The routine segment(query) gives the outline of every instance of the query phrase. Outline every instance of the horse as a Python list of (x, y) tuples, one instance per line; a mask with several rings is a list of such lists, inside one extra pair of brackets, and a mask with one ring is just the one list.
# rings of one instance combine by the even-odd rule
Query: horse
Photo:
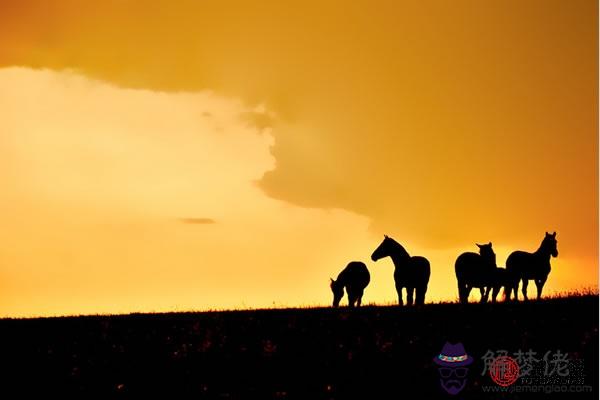
[(508, 299), (511, 299), (511, 294), (514, 290), (514, 300), (518, 300), (518, 289), (519, 281), (522, 281), (522, 292), (524, 300), (528, 300), (527, 293), (528, 280), (534, 280), (537, 288), (537, 300), (541, 298), (543, 287), (551, 270), (550, 258), (558, 256), (556, 232), (550, 234), (546, 232), (539, 248), (534, 253), (530, 253), (522, 251), (515, 251), (510, 254), (506, 262), (506, 267), (513, 277), (511, 287), (508, 294)]
[(493, 303), (495, 303), (497, 299), (497, 296), (502, 288), (504, 288), (504, 300), (507, 300), (507, 296), (510, 290), (513, 280), (509, 271), (505, 268), (496, 267), (493, 273), (492, 284), (492, 294), (491, 298)]
[(338, 307), (341, 300), (344, 294), (344, 289), (345, 287), (348, 297), (348, 305), (351, 309), (356, 303), (356, 307), (360, 307), (364, 290), (370, 281), (370, 274), (365, 264), (357, 261), (351, 261), (339, 274), (336, 280), (330, 278), (330, 287), (333, 293), (333, 307)]
[(395, 266), (394, 275), (395, 285), (399, 301), (399, 305), (403, 306), (402, 288), (406, 288), (408, 305), (413, 305), (413, 296), (416, 291), (416, 304), (420, 305), (424, 304), (428, 284), (430, 275), (430, 263), (426, 258), (419, 256), (410, 256), (403, 246), (385, 234), (384, 239), (370, 257), (374, 261), (390, 256)]
[(458, 285), (459, 299), (461, 303), (468, 303), (468, 298), (472, 288), (476, 287), (480, 289), (481, 297), (481, 303), (487, 302), (490, 290), (493, 285), (494, 275), (496, 268), (496, 256), (492, 248), (492, 243), (484, 244), (485, 245), (475, 244), (479, 247), (480, 253), (468, 252), (462, 253), (457, 259), (455, 263), (455, 271)]

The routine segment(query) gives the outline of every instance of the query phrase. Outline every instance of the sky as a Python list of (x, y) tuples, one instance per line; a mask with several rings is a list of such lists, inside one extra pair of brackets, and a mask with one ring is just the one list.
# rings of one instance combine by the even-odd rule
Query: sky
[(410, 254), (427, 256), (433, 269), (426, 301), (457, 300), (454, 261), (461, 252), (478, 250), (474, 243), (492, 242), (501, 267), (512, 250), (535, 251), (546, 233), (557, 231), (559, 257), (553, 260), (546, 293), (598, 287), (598, 4), (590, 0), (427, 1), (285, 2), (108, 1), (104, 2), (0, 0), (0, 216), (0, 316), (22, 316), (326, 305), (332, 301), (327, 282), (353, 260), (365, 261), (373, 277), (362, 302), (384, 304), (396, 301), (391, 260), (371, 261), (369, 256), (387, 233), (405, 246)]

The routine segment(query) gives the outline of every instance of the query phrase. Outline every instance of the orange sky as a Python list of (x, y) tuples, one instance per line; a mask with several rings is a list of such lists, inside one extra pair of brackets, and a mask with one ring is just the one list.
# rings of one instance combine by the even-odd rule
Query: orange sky
[(598, 286), (598, 5), (592, 0), (321, 2), (204, 2), (188, 1), (103, 1), (0, 1), (0, 218), (0, 316), (330, 304), (327, 282), (351, 260), (367, 261), (373, 277), (364, 302), (395, 301), (391, 260), (372, 263), (368, 257), (386, 232), (405, 245), (409, 253), (427, 256), (433, 267), (428, 300), (456, 299), (453, 262), (462, 251), (476, 251), (475, 242), (493, 242), (501, 266), (513, 249), (536, 250), (545, 231), (558, 231), (559, 259), (553, 259), (547, 292)]

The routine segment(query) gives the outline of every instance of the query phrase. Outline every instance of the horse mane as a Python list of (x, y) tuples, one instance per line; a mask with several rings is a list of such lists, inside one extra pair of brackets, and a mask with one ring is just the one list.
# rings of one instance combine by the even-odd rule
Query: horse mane
[(394, 239), (390, 237), (388, 237), (388, 240), (390, 240), (392, 244), (393, 244), (397, 251), (399, 256), (400, 256), (403, 258), (410, 258), (410, 256), (409, 254), (403, 246)]
[(546, 241), (546, 238), (544, 238), (541, 242), (538, 248), (535, 253), (542, 253), (542, 252), (544, 249)]
[(535, 253), (539, 254), (543, 254), (547, 252), (548, 242), (548, 237), (544, 237), (539, 247), (536, 251)]

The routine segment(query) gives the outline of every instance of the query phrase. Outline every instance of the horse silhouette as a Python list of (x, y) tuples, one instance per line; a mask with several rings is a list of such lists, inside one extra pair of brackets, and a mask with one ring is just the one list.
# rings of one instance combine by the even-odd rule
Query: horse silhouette
[(558, 257), (558, 252), (557, 247), (556, 232), (550, 234), (546, 232), (539, 248), (534, 253), (530, 253), (522, 251), (515, 251), (510, 254), (506, 262), (506, 267), (508, 271), (512, 276), (512, 284), (508, 294), (508, 299), (511, 299), (511, 294), (514, 290), (514, 300), (518, 300), (518, 289), (519, 281), (522, 281), (522, 293), (525, 300), (528, 300), (527, 295), (528, 280), (534, 280), (537, 288), (537, 300), (541, 298), (543, 287), (551, 270), (550, 257)]
[(506, 300), (512, 284), (513, 280), (511, 273), (505, 268), (496, 267), (493, 273), (492, 286), (492, 293), (491, 298), (493, 303), (495, 303), (497, 299), (497, 296), (502, 288), (504, 288), (504, 300)]
[(482, 303), (487, 302), (490, 291), (494, 284), (494, 280), (496, 271), (496, 256), (492, 248), (492, 242), (483, 245), (475, 244), (479, 247), (480, 253), (468, 252), (462, 253), (457, 259), (455, 263), (455, 270), (458, 286), (459, 298), (461, 303), (468, 303), (468, 297), (473, 287), (480, 289)]
[(370, 274), (365, 264), (357, 261), (351, 261), (339, 274), (336, 280), (330, 279), (330, 287), (333, 293), (333, 307), (338, 307), (341, 300), (344, 294), (344, 289), (345, 287), (348, 297), (348, 305), (352, 308), (356, 303), (356, 307), (360, 307), (364, 290), (370, 281)]
[(410, 256), (403, 246), (391, 238), (385, 235), (382, 242), (372, 254), (371, 258), (374, 262), (385, 257), (391, 257), (395, 267), (394, 276), (396, 290), (398, 294), (399, 304), (403, 306), (402, 288), (406, 288), (408, 305), (413, 305), (413, 296), (416, 291), (416, 304), (420, 305), (424, 304), (427, 287), (430, 275), (430, 263), (426, 258), (419, 256)]

